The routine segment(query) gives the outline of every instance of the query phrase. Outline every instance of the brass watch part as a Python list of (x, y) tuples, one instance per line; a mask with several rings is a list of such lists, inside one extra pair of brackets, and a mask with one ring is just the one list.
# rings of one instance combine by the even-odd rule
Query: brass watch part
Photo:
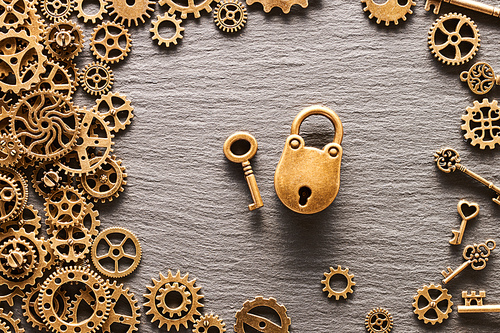
[(128, 100), (126, 96), (119, 93), (113, 93), (109, 92), (96, 100), (96, 105), (91, 109), (97, 111), (107, 124), (108, 129), (112, 132), (115, 133), (125, 129), (131, 122), (134, 116), (133, 111), (134, 110), (130, 100)]
[(108, 8), (109, 12), (109, 16), (114, 17), (114, 21), (126, 26), (130, 27), (132, 25), (132, 21), (136, 26), (140, 25), (138, 21), (145, 23), (145, 19), (150, 17), (149, 12), (154, 12), (154, 6), (155, 2), (148, 0), (136, 0), (130, 5), (126, 1), (120, 0), (109, 0)]
[(89, 21), (94, 24), (98, 21), (104, 20), (103, 19), (103, 15), (108, 13), (106, 6), (107, 6), (107, 1), (105, 0), (98, 0), (99, 4), (99, 8), (97, 12), (91, 13), (86, 13), (83, 7), (83, 4), (85, 0), (74, 0), (75, 6), (75, 10), (78, 14), (77, 17), (83, 19), (84, 23), (86, 23)]
[(205, 333), (211, 331), (211, 328), (216, 328), (218, 332), (222, 333), (226, 332), (226, 325), (223, 320), (219, 318), (219, 316), (211, 313), (210, 314), (202, 316), (194, 323), (193, 329), (193, 333)]
[[(441, 323), (446, 319), (452, 311), (453, 302), (451, 300), (452, 296), (448, 294), (448, 290), (438, 285), (431, 284), (430, 286), (424, 285), (421, 289), (417, 290), (417, 295), (414, 296), (414, 301), (412, 304), (414, 308), (414, 313), (418, 315), (418, 320), (423, 320), (425, 324), (431, 323), (433, 326), (437, 323)], [(433, 295), (429, 292), (431, 291)]]
[(369, 333), (388, 333), (392, 330), (393, 324), (393, 320), (392, 316), (389, 311), (383, 308), (378, 307), (373, 309), (366, 315), (365, 322), (365, 327)]
[[(337, 301), (341, 297), (347, 299), (348, 294), (353, 292), (352, 287), (357, 284), (353, 281), (354, 274), (349, 274), (349, 268), (343, 269), (339, 264), (336, 269), (330, 266), (330, 271), (324, 273), (325, 279), (320, 282), (324, 285), (323, 291), (328, 292), (328, 299), (334, 296)], [(330, 279), (335, 275), (341, 275), (345, 277), (346, 281), (346, 287), (342, 290), (334, 290), (331, 286)]]
[(466, 112), (461, 118), (464, 123), (460, 128), (465, 131), (464, 138), (470, 140), (470, 144), (473, 146), (479, 145), (479, 149), (484, 149), (487, 147), (490, 149), (494, 149), (496, 145), (500, 145), (500, 127), (499, 123), (500, 119), (500, 107), (496, 100), (489, 101), (486, 97), (482, 102), (474, 101), (472, 107), (467, 107)]
[[(131, 36), (127, 29), (121, 24), (114, 22), (104, 22), (95, 28), (91, 36), (90, 47), (93, 54), (101, 61), (109, 63), (116, 63), (122, 60), (127, 56), (131, 49), (132, 44), (131, 41)], [(102, 36), (102, 38), (98, 38), (98, 36)]]
[[(172, 44), (177, 45), (179, 39), (183, 38), (182, 32), (185, 30), (181, 25), (183, 20), (177, 19), (175, 15), (171, 15), (168, 13), (166, 13), (162, 16), (158, 15), (156, 20), (152, 21), (152, 27), (150, 30), (153, 34), (152, 40), (157, 40), (158, 45), (164, 45), (168, 47)], [(175, 34), (168, 36), (164, 36), (160, 35), (159, 30), (159, 26), (164, 22), (168, 22), (172, 23), (175, 27)]]
[(53, 192), (46, 200), (44, 204), (45, 208), (44, 208), (47, 218), (46, 223), (53, 225), (55, 229), (68, 228), (77, 225), (81, 223), (85, 215), (87, 204), (81, 192), (69, 186), (64, 186)]
[(99, 95), (106, 94), (110, 90), (113, 85), (114, 81), (114, 75), (110, 67), (104, 63), (98, 62), (93, 62), (93, 63), (86, 65), (79, 74), (78, 80), (80, 85), (84, 91), (91, 95)]
[[(248, 333), (245, 329), (245, 325), (253, 328), (252, 333), (255, 329), (260, 332), (265, 332), (288, 333), (291, 321), (287, 314), (287, 310), (285, 306), (280, 304), (273, 298), (265, 298), (258, 295), (253, 301), (248, 300), (244, 303), (242, 308), (235, 314), (236, 320), (234, 327), (235, 333)], [(275, 322), (271, 320), (254, 313), (254, 309), (261, 307), (267, 308), (268, 311), (272, 311), (279, 317), (279, 321)]]
[(361, 0), (361, 2), (365, 4), (364, 12), (369, 12), (369, 19), (375, 18), (378, 25), (384, 20), (386, 26), (389, 26), (392, 21), (395, 25), (399, 25), (399, 20), (407, 21), (406, 14), (413, 14), (412, 7), (416, 5), (415, 1), (411, 0), (407, 1), (405, 4), (401, 4), (399, 0), (388, 0), (384, 2), (377, 1), (373, 0)]
[(206, 12), (210, 13), (212, 9), (210, 5), (214, 2), (218, 3), (220, 0), (202, 0), (197, 2), (193, 1), (189, 1), (186, 5), (185, 1), (177, 0), (159, 0), (159, 4), (162, 6), (167, 5), (169, 8), (168, 13), (172, 15), (176, 12), (180, 13), (181, 19), (186, 19), (189, 14), (193, 14), (195, 18), (199, 18), (201, 14), (201, 11), (205, 10)]
[(245, 25), (247, 21), (247, 10), (244, 4), (237, 0), (222, 0), (216, 7), (213, 14), (214, 20), (218, 28), (225, 32), (233, 33), (238, 31), (242, 29)]

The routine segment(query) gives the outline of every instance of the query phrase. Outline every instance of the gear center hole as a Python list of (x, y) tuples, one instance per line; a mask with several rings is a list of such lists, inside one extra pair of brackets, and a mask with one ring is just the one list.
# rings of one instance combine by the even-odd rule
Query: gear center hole
[(133, 7), (135, 4), (135, 0), (126, 0), (127, 5), (131, 7)]
[(329, 284), (332, 290), (337, 291), (337, 292), (345, 290), (347, 288), (348, 284), (347, 278), (341, 274), (334, 274), (330, 279)]
[(174, 23), (169, 21), (162, 21), (158, 26), (158, 34), (163, 38), (168, 40), (176, 36), (177, 29)]
[(182, 305), (183, 301), (183, 296), (177, 291), (169, 291), (165, 296), (165, 303), (169, 309), (176, 309), (180, 307)]
[(100, 1), (96, 0), (86, 0), (82, 2), (82, 9), (85, 15), (89, 16), (93, 16), (97, 15), (100, 11), (102, 6), (101, 5)]

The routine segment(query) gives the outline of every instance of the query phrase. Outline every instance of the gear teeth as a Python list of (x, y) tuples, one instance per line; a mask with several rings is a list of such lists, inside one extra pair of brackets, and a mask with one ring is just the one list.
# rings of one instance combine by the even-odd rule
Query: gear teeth
[[(334, 295), (337, 301), (342, 297), (346, 300), (349, 293), (353, 293), (352, 287), (357, 284), (352, 280), (354, 278), (354, 274), (349, 274), (349, 268), (343, 269), (339, 264), (336, 269), (330, 266), (330, 272), (324, 273), (325, 279), (320, 282), (324, 285), (323, 291), (328, 292), (328, 297), (330, 298)], [(332, 276), (336, 275), (338, 274), (343, 275), (347, 281), (347, 285), (344, 290), (340, 291), (335, 291), (331, 288), (330, 284), (330, 280)]]
[[(430, 284), (429, 286), (425, 285), (420, 289), (417, 290), (417, 294), (413, 297), (415, 301), (411, 304), (414, 308), (414, 313), (417, 314), (419, 320), (423, 320), (425, 324), (431, 323), (433, 326), (437, 323), (442, 323), (443, 320), (447, 319), (449, 315), (452, 311), (452, 307), (453, 303), (451, 300), (452, 296), (447, 293), (447, 289), (443, 288), (439, 285)], [(437, 306), (434, 310), (437, 315), (437, 318), (430, 318), (424, 317), (428, 310), (433, 309), (427, 306), (420, 310), (418, 306), (419, 297), (427, 295), (430, 297), (428, 293), (430, 289), (441, 291), (441, 295), (444, 295), (443, 300), (448, 300), (448, 306), (447, 310), (443, 313)], [(432, 300), (426, 298), (430, 304)]]
[(364, 12), (370, 12), (368, 19), (377, 18), (376, 23), (379, 24), (383, 21), (385, 22), (385, 26), (389, 26), (392, 21), (395, 25), (399, 25), (399, 20), (407, 21), (406, 14), (413, 14), (411, 7), (417, 4), (413, 1), (408, 1), (406, 5), (403, 6), (399, 4), (397, 0), (389, 0), (382, 4), (377, 3), (373, 0), (362, 0), (361, 3), (365, 3), (365, 7), (363, 8)]
[(235, 333), (245, 333), (244, 327), (245, 321), (249, 312), (254, 308), (263, 306), (271, 309), (275, 311), (278, 315), (280, 319), (281, 325), (279, 332), (288, 333), (290, 324), (291, 326), (291, 319), (286, 315), (287, 310), (285, 306), (278, 303), (276, 299), (272, 297), (268, 298), (265, 298), (261, 296), (256, 296), (254, 300), (250, 301), (250, 300), (245, 301), (242, 308), (235, 314), (236, 322), (234, 328)]
[[(465, 123), (461, 124), (461, 129), (465, 132), (463, 137), (467, 140), (470, 140), (470, 144), (473, 146), (479, 145), (479, 149), (484, 149), (487, 147), (491, 149), (495, 149), (496, 144), (500, 144), (500, 135), (495, 135), (494, 131), (500, 129), (500, 127), (492, 125), (500, 118), (500, 109), (497, 101), (493, 100), (491, 103), (487, 98), (484, 98), (481, 103), (478, 101), (473, 101), (473, 107), (467, 107), (466, 111), (467, 113), (461, 116), (461, 120)], [(483, 109), (488, 108), (487, 114), (483, 113)], [(492, 138), (489, 140), (485, 140), (485, 138)]]

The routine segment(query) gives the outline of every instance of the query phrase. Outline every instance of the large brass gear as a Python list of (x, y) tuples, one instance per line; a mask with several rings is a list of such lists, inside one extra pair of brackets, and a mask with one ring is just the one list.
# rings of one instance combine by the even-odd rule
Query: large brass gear
[(0, 0), (0, 27), (7, 29), (16, 28), (23, 23), (28, 17), (28, 12), (32, 7), (32, 3), (27, 0)]
[(473, 106), (466, 109), (467, 113), (460, 118), (465, 122), (461, 125), (461, 129), (466, 132), (464, 135), (465, 139), (471, 139), (470, 144), (474, 146), (479, 145), (480, 149), (484, 149), (487, 147), (494, 150), (496, 144), (500, 145), (500, 108), (496, 100), (489, 101), (486, 97), (482, 102), (474, 101)]
[(45, 31), (44, 40), (46, 48), (50, 55), (55, 58), (68, 60), (72, 59), (82, 51), (84, 44), (84, 36), (81, 27), (76, 23), (70, 20), (63, 19), (51, 24)]
[(5, 222), (0, 225), (0, 232), (5, 232), (11, 229), (18, 231), (21, 229), (29, 233), (33, 232), (36, 236), (39, 234), (41, 227), (41, 223), (40, 225), (41, 218), (36, 210), (33, 205), (27, 205), (23, 210), (17, 217), (12, 220)]
[[(0, 72), (8, 75), (0, 78), (0, 89), (5, 92), (9, 90), (17, 94), (22, 90), (29, 90), (31, 86), (39, 81), (41, 75), (45, 70), (43, 65), (47, 58), (42, 52), (43, 46), (39, 44), (35, 36), (28, 36), (27, 32), (23, 30), (19, 32), (11, 29), (6, 33), (0, 33)], [(22, 80), (22, 73), (25, 67), (29, 62), (36, 65), (35, 74), (29, 78)]]
[(0, 134), (0, 166), (13, 166), (17, 164), (23, 153), (23, 149), (19, 140), (11, 134)]
[[(124, 59), (130, 51), (131, 45), (131, 36), (128, 31), (123, 25), (113, 22), (104, 22), (95, 28), (91, 36), (90, 47), (93, 54), (101, 61), (112, 63), (116, 63)], [(103, 38), (97, 38), (101, 36)]]
[(226, 325), (223, 321), (223, 320), (218, 317), (218, 315), (213, 315), (211, 312), (211, 314), (203, 316), (196, 320), (196, 321), (193, 327), (193, 333), (204, 333), (212, 331), (211, 328), (213, 327), (217, 329), (217, 332), (223, 333), (226, 332)]
[(57, 159), (69, 152), (76, 143), (79, 132), (79, 117), (71, 101), (58, 93), (43, 90), (41, 91), (35, 91), (22, 98), (13, 109), (11, 115), (11, 128), (12, 132), (20, 141), (28, 157), (39, 160), (50, 160)]
[(383, 3), (372, 0), (362, 0), (360, 1), (366, 5), (363, 10), (366, 12), (370, 12), (369, 17), (371, 20), (374, 16), (377, 20), (377, 24), (379, 24), (383, 21), (385, 21), (385, 25), (389, 26), (391, 21), (396, 25), (398, 25), (400, 19), (406, 22), (406, 14), (413, 14), (412, 7), (417, 4), (412, 0), (407, 0), (406, 4), (401, 4), (400, 0), (387, 0)]
[(109, 0), (108, 10), (111, 10), (109, 14), (111, 16), (115, 16), (114, 21), (122, 24), (126, 26), (130, 27), (132, 22), (134, 22), (135, 26), (139, 26), (138, 20), (145, 24), (145, 18), (150, 18), (149, 12), (153, 12), (155, 2), (148, 0), (135, 0), (133, 5), (129, 5), (126, 0)]
[(20, 32), (22, 30), (26, 31), (28, 36), (33, 36), (38, 43), (41, 43), (43, 39), (43, 35), (46, 28), (45, 22), (37, 12), (36, 8), (33, 5), (28, 11), (28, 17), (24, 20), (23, 24), (18, 27), (16, 31)]
[(20, 213), (24, 207), (26, 202), (27, 198), (23, 197), (22, 191), (16, 183), (12, 178), (6, 175), (0, 173), (0, 224), (6, 222), (10, 221), (16, 218)]
[(109, 66), (104, 63), (100, 62), (93, 62), (93, 63), (86, 65), (80, 74), (78, 79), (81, 86), (88, 94), (95, 95), (99, 95), (106, 94), (111, 88), (114, 82), (114, 76), (112, 71)]
[[(258, 295), (254, 300), (250, 301), (248, 300), (244, 303), (242, 308), (235, 314), (236, 320), (234, 327), (235, 333), (246, 333), (245, 326), (247, 325), (257, 331), (265, 332), (288, 333), (291, 320), (287, 315), (287, 311), (285, 306), (280, 304), (273, 298), (264, 298)], [(251, 312), (255, 309), (260, 307), (264, 307), (275, 312), (279, 318), (279, 322), (275, 322)]]
[(251, 5), (257, 2), (262, 4), (263, 8), (266, 13), (270, 12), (272, 8), (277, 7), (281, 8), (284, 13), (287, 14), (289, 13), (292, 6), (296, 4), (301, 6), (303, 8), (307, 8), (308, 6), (308, 0), (246, 0), (247, 5)]
[[(412, 304), (414, 308), (414, 313), (418, 315), (418, 320), (423, 320), (425, 324), (431, 323), (433, 326), (437, 323), (442, 323), (444, 319), (447, 319), (449, 314), (452, 312), (452, 307), (453, 303), (451, 300), (452, 296), (448, 294), (448, 290), (438, 285), (431, 284), (430, 286), (424, 285), (421, 289), (417, 290), (417, 295), (414, 296), (414, 301)], [(430, 291), (439, 295), (437, 297), (433, 297), (429, 292)], [(445, 306), (439, 306), (440, 302), (445, 304)], [(422, 297), (425, 304), (420, 303)], [(429, 312), (430, 316), (426, 316)]]
[(107, 124), (107, 126), (111, 132), (117, 133), (118, 131), (123, 130), (130, 124), (132, 119), (134, 116), (133, 112), (134, 108), (132, 107), (131, 102), (126, 96), (118, 93), (111, 93), (111, 92), (96, 100), (96, 105), (92, 109), (98, 112)]
[(229, 32), (233, 33), (238, 31), (244, 27), (247, 20), (247, 12), (246, 8), (242, 3), (237, 0), (222, 0), (216, 7), (214, 10), (214, 21), (219, 28), (225, 32)]
[(62, 186), (72, 186), (74, 178), (72, 176), (65, 173), (57, 166), (56, 166), (54, 161), (41, 161), (36, 164), (33, 169), (32, 178), (31, 182), (34, 190), (42, 197), (47, 198), (57, 189)]
[[(44, 322), (52, 331), (74, 333), (78, 332), (93, 333), (97, 331), (107, 319), (111, 304), (110, 294), (103, 279), (87, 267), (66, 267), (60, 269), (49, 276), (43, 284), (38, 300), (38, 304), (41, 316)], [(84, 284), (86, 288), (92, 291), (95, 297), (95, 306), (94, 311), (88, 319), (80, 321), (68, 321), (58, 316), (54, 304), (54, 297), (59, 289), (67, 283), (79, 283)]]
[[(162, 16), (158, 15), (156, 20), (152, 21), (152, 27), (150, 30), (153, 34), (152, 40), (157, 40), (159, 46), (163, 44), (168, 47), (172, 44), (177, 45), (179, 39), (183, 39), (182, 33), (185, 29), (181, 25), (183, 20), (177, 19), (175, 15), (169, 15), (169, 13), (166, 13)], [(175, 32), (173, 35), (165, 37), (160, 35), (159, 30), (159, 26), (164, 22), (169, 22), (175, 25)]]
[[(20, 319), (14, 319), (13, 312), (5, 313), (4, 314), (3, 309), (0, 309), (0, 324), (3, 330), (2, 332), (5, 333), (24, 333), (25, 331), (24, 329), (20, 327)], [(10, 329), (5, 329), (5, 327), (9, 327), (15, 330), (11, 332)]]
[[(82, 175), (79, 180), (78, 186), (88, 195), (89, 199), (99, 202), (105, 203), (119, 197), (120, 192), (124, 191), (123, 187), (126, 183), (127, 174), (125, 172), (125, 168), (122, 164), (122, 161), (118, 159), (114, 155), (110, 157), (107, 157), (105, 162), (92, 174), (88, 175)], [(101, 157), (93, 157), (97, 159)]]
[(55, 229), (68, 228), (81, 224), (85, 215), (87, 207), (86, 201), (81, 192), (76, 189), (69, 186), (63, 186), (51, 194), (44, 203), (47, 220), (46, 218), (46, 223), (52, 225)]
[(71, 262), (76, 262), (85, 258), (86, 254), (90, 251), (90, 247), (92, 243), (92, 236), (87, 228), (82, 225), (79, 225), (55, 231), (52, 237), (49, 238), (51, 248), (58, 259), (62, 261)]
[[(191, 293), (186, 290), (186, 285), (180, 285), (177, 282), (164, 284), (164, 287), (160, 288), (159, 292), (156, 298), (159, 302), (158, 307), (160, 309), (163, 316), (173, 318), (176, 316), (178, 317), (182, 316), (182, 312), (186, 312), (189, 310), (188, 307), (191, 303), (190, 297)], [(176, 293), (180, 295), (182, 300), (179, 305), (174, 308), (168, 305), (166, 301), (169, 293)]]
[(40, 5), (42, 13), (51, 21), (55, 22), (66, 19), (70, 16), (74, 8), (73, 0), (41, 0)]
[(386, 309), (377, 307), (373, 309), (366, 315), (365, 322), (365, 326), (369, 333), (388, 333), (392, 330), (393, 324), (393, 320), (392, 316)]
[[(113, 227), (102, 231), (93, 242), (91, 250), (91, 258), (94, 265), (99, 272), (106, 276), (114, 278), (121, 278), (130, 274), (136, 269), (140, 262), (142, 254), (142, 250), (138, 238), (130, 231), (124, 228), (117, 227)], [(124, 258), (126, 262), (131, 262), (125, 268), (119, 264)], [(113, 265), (112, 269), (102, 263), (107, 261), (111, 261)], [(121, 240), (117, 243), (112, 241), (117, 238), (116, 235)], [(124, 247), (127, 243), (131, 244), (132, 248)]]
[[(451, 13), (439, 17), (432, 26), (428, 34), (428, 38), (429, 48), (436, 58), (445, 64), (450, 65), (460, 65), (472, 59), (477, 52), (480, 45), (480, 35), (476, 25), (471, 19), (464, 15), (455, 13)], [(445, 55), (449, 51), (455, 55), (452, 57)]]
[[(59, 93), (63, 96), (70, 100), (76, 88), (75, 84), (71, 77), (66, 69), (57, 62), (48, 60), (45, 65), (46, 70), (45, 73), (40, 75), (40, 80), (38, 83), (34, 84), (32, 90), (42, 90), (51, 91)], [(23, 77), (27, 75), (34, 75), (34, 70), (33, 66), (28, 66), (26, 70), (23, 73)]]
[(107, 7), (106, 9), (107, 1), (105, 0), (99, 0), (99, 9), (97, 12), (93, 13), (90, 14), (85, 12), (83, 8), (83, 2), (86, 0), (75, 0), (75, 9), (78, 14), (77, 17), (83, 19), (84, 23), (86, 23), (89, 21), (94, 24), (99, 20), (99, 21), (103, 20), (103, 15), (108, 13), (107, 12)]
[[(160, 280), (152, 279), (154, 286), (146, 286), (150, 293), (143, 296), (149, 301), (143, 305), (150, 308), (146, 313), (146, 315), (153, 315), (151, 322), (159, 321), (158, 327), (160, 328), (164, 325), (166, 325), (168, 331), (173, 326), (175, 326), (178, 332), (180, 325), (182, 325), (186, 328), (188, 328), (188, 322), (195, 322), (194, 317), (201, 315), (198, 309), (204, 306), (199, 302), (204, 296), (198, 293), (202, 287), (195, 287), (196, 278), (190, 281), (188, 281), (188, 273), (182, 277), (180, 271), (177, 271), (175, 275), (173, 275), (169, 269), (167, 277), (160, 273)], [(159, 307), (160, 302), (157, 298), (161, 293), (161, 289), (167, 285), (175, 282), (186, 287), (188, 292), (191, 294), (190, 299), (191, 303), (187, 312), (183, 312), (181, 316), (176, 316), (173, 318), (169, 318), (161, 314), (161, 311)]]
[[(344, 269), (339, 265), (335, 270), (333, 267), (330, 267), (330, 272), (324, 273), (325, 279), (320, 282), (324, 285), (323, 291), (328, 292), (328, 297), (330, 298), (334, 295), (337, 301), (341, 297), (347, 300), (348, 293), (353, 293), (352, 287), (357, 284), (353, 281), (354, 274), (349, 274), (349, 268)], [(331, 278), (335, 275), (343, 275), (347, 281), (346, 287), (340, 291), (333, 290), (330, 283)]]
[(169, 7), (168, 13), (173, 15), (176, 11), (180, 13), (182, 19), (186, 19), (189, 14), (193, 14), (195, 18), (199, 18), (201, 16), (200, 11), (206, 10), (209, 14), (212, 10), (211, 6), (212, 2), (218, 2), (221, 0), (203, 0), (196, 3), (195, 4), (195, 0), (188, 0), (187, 5), (181, 1), (177, 0), (159, 0), (159, 4), (162, 6), (167, 4)]

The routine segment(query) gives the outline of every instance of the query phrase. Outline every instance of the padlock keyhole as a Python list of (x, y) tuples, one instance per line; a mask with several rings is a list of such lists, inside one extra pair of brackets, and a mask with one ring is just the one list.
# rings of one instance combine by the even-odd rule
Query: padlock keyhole
[(304, 186), (299, 189), (299, 204), (300, 206), (304, 206), (306, 205), (308, 200), (311, 195), (312, 192), (310, 188), (306, 186)]

